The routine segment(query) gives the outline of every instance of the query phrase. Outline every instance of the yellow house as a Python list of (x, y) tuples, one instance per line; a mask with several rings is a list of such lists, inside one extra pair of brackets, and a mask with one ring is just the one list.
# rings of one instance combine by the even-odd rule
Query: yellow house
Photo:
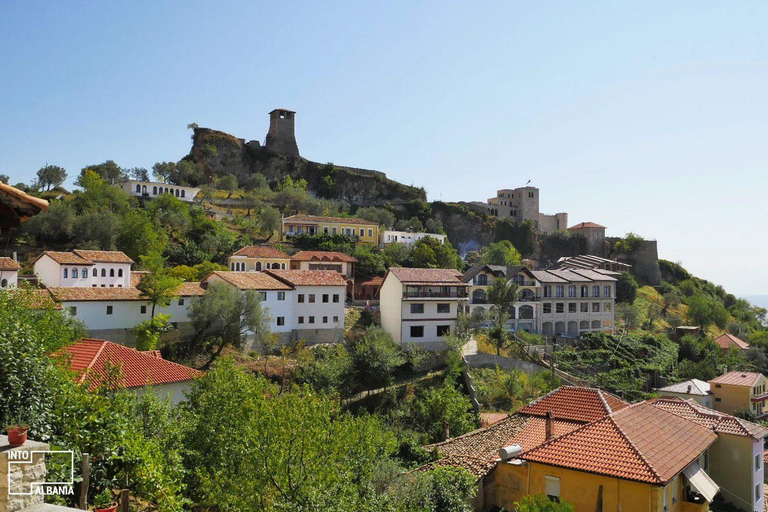
[(334, 235), (339, 234), (349, 236), (359, 244), (378, 245), (379, 225), (375, 222), (354, 218), (349, 218), (318, 216), (298, 214), (283, 218), (281, 232), (283, 240), (288, 240), (292, 237), (299, 234), (319, 235), (323, 234)]
[(732, 414), (739, 409), (750, 409), (758, 419), (762, 419), (768, 415), (768, 407), (765, 406), (768, 399), (768, 379), (760, 373), (732, 371), (710, 380), (710, 390), (713, 396), (713, 408), (717, 411)]
[(559, 437), (553, 436), (546, 442), (515, 457), (500, 461), (493, 474), (494, 505), (511, 509), (514, 502), (526, 495), (544, 494), (554, 501), (566, 500), (574, 505), (576, 511), (669, 512), (705, 512), (719, 488), (699, 464), (708, 448), (716, 441), (717, 435), (711, 429), (643, 402), (618, 411)]

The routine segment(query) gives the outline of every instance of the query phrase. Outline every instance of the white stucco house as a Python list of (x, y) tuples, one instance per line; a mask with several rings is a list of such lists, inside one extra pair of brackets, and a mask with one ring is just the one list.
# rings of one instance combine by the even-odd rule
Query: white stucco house
[(86, 384), (92, 390), (97, 389), (107, 381), (110, 366), (120, 367), (122, 379), (120, 383), (127, 391), (140, 395), (144, 394), (150, 389), (162, 399), (169, 397), (172, 405), (176, 405), (186, 399), (185, 394), (190, 388), (192, 381), (203, 375), (200, 371), (163, 359), (158, 350), (142, 352), (110, 341), (89, 338), (81, 340), (65, 348), (68, 366), (78, 374), (78, 381)]
[(693, 400), (702, 405), (711, 409), (713, 408), (713, 396), (710, 390), (710, 383), (696, 379), (690, 379), (674, 384), (660, 388), (653, 389), (662, 396), (672, 396), (681, 398), (685, 400)]
[(21, 267), (17, 262), (10, 258), (6, 257), (0, 257), (0, 289), (15, 288), (18, 284), (18, 274)]
[(131, 286), (131, 268), (134, 262), (126, 254), (120, 251), (105, 251), (75, 250), (71, 252), (46, 251), (37, 258), (34, 263), (34, 271), (42, 284), (48, 287), (86, 287), (119, 288)]
[(468, 285), (462, 281), (462, 274), (456, 269), (446, 269), (397, 268), (393, 267), (388, 270), (380, 290), (381, 323), (383, 328), (404, 345), (414, 343), (426, 349), (437, 350), (444, 348), (443, 337), (454, 330), (459, 312), (464, 311), (468, 303)]
[(231, 255), (228, 259), (228, 264), (230, 271), (260, 271), (270, 269), (285, 270), (290, 269), (291, 256), (272, 246), (262, 245), (260, 246), (247, 246), (240, 249)]
[(148, 182), (133, 180), (127, 180), (119, 184), (123, 190), (133, 196), (148, 199), (157, 197), (162, 194), (170, 194), (185, 202), (192, 202), (197, 194), (200, 192), (200, 188), (185, 186), (181, 186), (155, 182)]
[(426, 237), (430, 237), (436, 239), (442, 244), (444, 244), (447, 237), (443, 234), (407, 231), (383, 230), (385, 231), (381, 231), (380, 240), (380, 245), (388, 245), (394, 243), (398, 243), (409, 246), (413, 245), (419, 240)]

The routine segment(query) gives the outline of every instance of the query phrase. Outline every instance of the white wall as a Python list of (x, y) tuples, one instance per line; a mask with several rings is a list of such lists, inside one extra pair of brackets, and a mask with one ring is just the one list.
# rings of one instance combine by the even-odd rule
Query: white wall
[[(13, 288), (17, 287), (18, 283), (18, 270), (2, 270), (0, 273), (0, 288)], [(2, 284), (5, 280), (5, 285)]]
[(382, 232), (381, 239), (382, 244), (400, 243), (408, 246), (412, 245), (422, 238), (427, 237), (435, 238), (441, 243), (445, 242), (446, 235), (420, 232), (394, 231), (388, 230)]
[[(259, 271), (269, 269), (273, 269), (273, 264), (279, 264), (278, 268), (283, 270), (290, 269), (290, 260), (288, 257), (284, 258), (254, 258), (242, 256), (230, 256), (228, 259), (228, 265), (231, 271), (237, 271), (235, 267), (235, 263), (240, 263), (241, 267), (244, 263), (245, 268), (238, 271)], [(256, 263), (261, 263), (260, 268), (256, 268)]]
[[(130, 287), (130, 281), (131, 263), (96, 263), (92, 265), (64, 265), (60, 264), (47, 255), (43, 255), (35, 262), (34, 270), (44, 285), (51, 287), (90, 287), (94, 285), (101, 287)], [(73, 278), (73, 269), (77, 269), (77, 278)], [(63, 277), (65, 267), (67, 271), (67, 278)], [(87, 277), (83, 277), (83, 270), (87, 270)], [(105, 277), (101, 277), (102, 268), (105, 272)], [(118, 276), (122, 269), (122, 277)], [(110, 272), (114, 272), (114, 276), (110, 276)]]
[(44, 254), (34, 263), (34, 271), (44, 285), (54, 287), (61, 286), (62, 273), (61, 272), (60, 265), (51, 258)]
[[(294, 310), (294, 329), (333, 329), (344, 328), (344, 306), (346, 286), (297, 286), (293, 296)], [(315, 303), (309, 303), (309, 294), (315, 294)], [(299, 304), (298, 299), (300, 295), (304, 295), (304, 302)], [(323, 302), (323, 295), (328, 295), (328, 303)], [(299, 317), (304, 317), (304, 323), (299, 323)], [(338, 302), (333, 302), (334, 295), (338, 296)], [(309, 323), (310, 317), (314, 317), (314, 323)], [(324, 317), (327, 317), (327, 322), (323, 322)], [(334, 323), (334, 317), (338, 318)]]
[[(438, 326), (450, 325), (450, 331), (454, 332), (459, 305), (459, 300), (448, 298), (442, 299), (430, 299), (426, 300), (416, 299), (401, 300), (402, 331), (401, 338), (402, 343), (430, 343), (442, 341), (443, 337), (436, 334)], [(411, 326), (424, 326), (424, 337), (411, 337)], [(415, 304), (423, 305), (424, 313), (412, 313), (410, 307)], [(448, 313), (438, 313), (438, 304), (449, 304)]]
[(382, 284), (379, 295), (380, 299), (380, 306), (381, 324), (384, 329), (398, 341), (402, 341), (401, 318), (402, 320), (401, 308), (403, 289), (403, 285), (394, 274), (389, 273)]
[(182, 402), (186, 401), (185, 392), (190, 392), (192, 381), (190, 380), (177, 382), (132, 388), (127, 389), (138, 396), (141, 396), (145, 394), (150, 390), (162, 400), (164, 400), (170, 396), (171, 400), (171, 405), (175, 406)]
[[(144, 187), (146, 187), (146, 197), (155, 198), (159, 195), (165, 192), (165, 188), (176, 197), (183, 201), (192, 202), (194, 198), (200, 190), (199, 188), (181, 186), (151, 182), (145, 182), (131, 180), (120, 183), (120, 185), (123, 190), (132, 195), (138, 197), (145, 196)], [(140, 191), (137, 192), (136, 185), (139, 185)], [(181, 196), (181, 191), (184, 191), (184, 197)], [(178, 194), (175, 192), (178, 190)]]
[[(95, 285), (98, 287), (125, 287), (130, 287), (131, 264), (127, 263), (104, 263), (96, 262), (92, 268), (93, 277), (87, 286)], [(102, 278), (102, 270), (104, 270), (105, 276)], [(122, 270), (122, 277), (119, 277), (120, 270)], [(114, 276), (111, 276), (111, 272), (114, 272)], [(92, 273), (89, 270), (89, 275)]]

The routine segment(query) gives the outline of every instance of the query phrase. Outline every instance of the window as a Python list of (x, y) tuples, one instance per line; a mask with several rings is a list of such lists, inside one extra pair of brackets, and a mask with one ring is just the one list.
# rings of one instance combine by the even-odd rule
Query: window
[(76, 316), (77, 312), (77, 307), (71, 307), (70, 306), (69, 311), (72, 316)]
[(73, 268), (72, 271), (72, 278), (78, 278), (78, 270), (77, 268)]
[(314, 324), (315, 322), (315, 317), (313, 316), (309, 316), (309, 322), (310, 324)]
[(556, 303), (556, 313), (564, 313), (564, 303), (560, 302)]
[(477, 285), (484, 286), (488, 285), (488, 279), (487, 275), (483, 274), (477, 276)]
[(611, 286), (609, 285), (605, 285), (603, 288), (603, 296), (606, 297), (611, 297)]
[(325, 234), (329, 234), (329, 228), (326, 226), (324, 226), (323, 229), (323, 233)]
[(360, 228), (359, 233), (360, 231), (360, 236), (363, 237), (365, 236), (365, 230), (364, 228)]
[(333, 297), (333, 303), (339, 303), (340, 296), (338, 295), (340, 294), (334, 294)]
[(284, 326), (285, 322), (285, 317), (277, 317), (276, 322), (277, 322), (277, 326)]
[(180, 298), (179, 300), (178, 298), (178, 305), (180, 306), (184, 306), (185, 302), (184, 298)]
[(140, 308), (140, 313), (142, 314), (146, 314), (147, 312), (147, 307), (146, 305), (142, 305)]
[(328, 318), (327, 316), (323, 316), (322, 321), (323, 324), (327, 324), (328, 322)]
[(721, 402), (721, 398), (717, 397), (715, 398), (715, 402)]
[(594, 285), (593, 288), (593, 297), (599, 297), (600, 295), (600, 286), (598, 285)]
[(368, 236), (369, 238), (373, 238), (373, 230), (374, 229), (370, 228), (368, 230)]
[(113, 268), (111, 268), (109, 274), (110, 277), (115, 277), (115, 269)]
[(332, 234), (335, 234), (333, 235), (337, 234), (337, 227), (332, 227)]
[(437, 328), (437, 336), (440, 337), (450, 334), (450, 325), (438, 325)]
[(158, 192), (157, 187), (158, 186), (153, 186), (153, 195), (157, 195)]
[(715, 388), (721, 388), (721, 385), (719, 384), (715, 384)]
[(68, 278), (68, 270), (69, 269), (65, 268), (63, 270), (63, 278)]
[(185, 190), (182, 189), (181, 192), (181, 197), (184, 198), (185, 196)]
[(582, 287), (581, 285), (581, 297), (584, 298), (588, 297), (589, 295), (589, 289), (587, 285), (583, 285)]
[(308, 302), (311, 303), (315, 303), (315, 294), (309, 294), (308, 297)]
[(588, 303), (584, 302), (580, 304), (580, 312), (585, 313), (586, 313), (589, 311), (589, 307)]
[(140, 193), (141, 191), (141, 186), (140, 184), (136, 184), (136, 193)]
[(112, 315), (113, 313), (113, 306), (107, 306), (106, 309), (106, 314), (108, 315)]
[(544, 288), (544, 297), (550, 297), (552, 296), (551, 285), (545, 285)]
[(277, 292), (277, 300), (280, 301), (284, 301), (285, 299), (285, 292), (284, 292), (280, 291), (282, 292)]
[(543, 313), (546, 314), (551, 314), (552, 312), (552, 303), (544, 303), (543, 306)]
[(554, 502), (560, 502), (560, 478), (551, 476), (545, 476), (545, 482), (546, 494), (549, 499)]
[(322, 302), (324, 303), (328, 303), (329, 301), (329, 295), (327, 294), (323, 294), (322, 297)]
[(7, 279), (2, 279), (2, 281), (0, 281), (0, 287), (2, 288), (6, 288), (8, 286), (8, 282)]
[(604, 302), (603, 311), (606, 312), (610, 312), (612, 308), (612, 304), (610, 302), (606, 302), (605, 304)]
[(298, 294), (298, 303), (304, 303), (305, 299), (305, 298), (304, 294)]
[(410, 337), (413, 338), (420, 338), (424, 337), (424, 326), (411, 326), (410, 329)]
[(123, 277), (123, 269), (118, 269), (118, 277)]
[(561, 298), (564, 297), (564, 286), (562, 285), (557, 285), (556, 288), (556, 296), (557, 298)]
[(595, 313), (599, 313), (600, 311), (600, 303), (596, 302), (594, 303), (592, 303), (592, 312)]
[(437, 313), (450, 313), (450, 303), (438, 303), (437, 306)]
[(88, 276), (88, 270), (89, 269), (85, 268), (83, 269), (81, 274), (83, 278), (87, 278)]
[(299, 316), (298, 318), (298, 322), (299, 324), (303, 324), (304, 322), (304, 318), (303, 316)]
[(568, 297), (571, 298), (575, 298), (576, 296), (576, 285), (569, 285), (568, 290)]
[(761, 496), (760, 490), (760, 486), (759, 484), (755, 486), (755, 501), (757, 501), (759, 500)]
[(259, 293), (259, 300), (262, 301), (266, 301), (267, 299), (267, 292), (262, 292), (264, 291), (260, 292)]
[(410, 309), (412, 314), (423, 314), (424, 312), (424, 304), (422, 303), (414, 303), (416, 304), (411, 304), (411, 308)]
[(576, 303), (571, 303), (568, 303), (568, 312), (571, 313), (576, 313), (577, 311)]
[(106, 270), (107, 269), (103, 268), (101, 270), (101, 277), (106, 277)]

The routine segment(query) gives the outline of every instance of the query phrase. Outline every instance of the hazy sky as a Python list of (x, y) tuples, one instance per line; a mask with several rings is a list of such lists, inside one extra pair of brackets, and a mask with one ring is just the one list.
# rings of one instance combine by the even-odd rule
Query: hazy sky
[(693, 273), (721, 284), (735, 294), (768, 294), (768, 205), (768, 2), (679, 1), (605, 2), (314, 2), (62, 2), (5, 1), (0, 21), (0, 172), (27, 183), (44, 163), (63, 165), (73, 177), (83, 166), (112, 159), (124, 167), (149, 167), (158, 160), (178, 160), (190, 150), (188, 122), (263, 142), (270, 110), (279, 106), (297, 111), (297, 139), (302, 155), (313, 160), (383, 170), (393, 179), (426, 187), (430, 200), (486, 200), (499, 188), (522, 186), (529, 178), (541, 191), (541, 209), (547, 213), (568, 211), (571, 224), (591, 220), (607, 226), (609, 236), (633, 231), (658, 240), (660, 257), (683, 263)]

